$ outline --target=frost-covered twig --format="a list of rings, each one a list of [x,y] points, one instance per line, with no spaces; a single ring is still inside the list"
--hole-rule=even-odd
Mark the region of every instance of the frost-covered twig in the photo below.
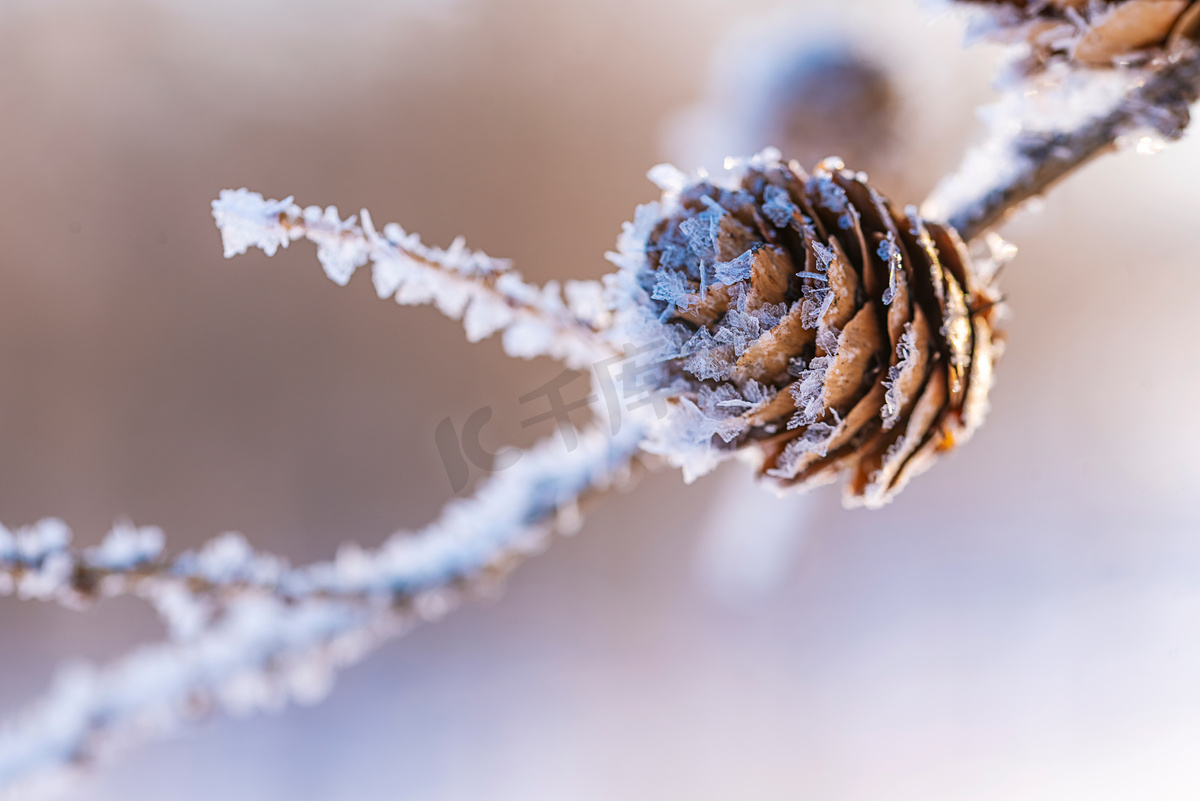
[[[968,241],[998,224],[1021,203],[1044,194],[1051,186],[1093,158],[1116,149],[1125,139],[1149,130],[1169,141],[1179,138],[1190,120],[1189,108],[1200,96],[1200,48],[1188,45],[1147,68],[1116,70],[1110,76],[1091,71],[1078,71],[1063,78],[1069,85],[1050,91],[1059,107],[1092,93],[1100,102],[1100,108],[1092,109],[1078,124],[1060,129],[1029,129],[1017,115],[1007,113],[1002,102],[988,139],[968,153],[961,166],[938,187],[922,209],[928,218],[947,220]],[[1028,87],[1020,87],[1010,98],[1011,104],[1025,111],[1035,104]],[[1105,90],[1123,77],[1127,85],[1114,97],[1105,100]]]
[[[47,696],[0,732],[0,799],[27,799],[56,795],[81,769],[148,738],[169,734],[219,704],[237,714],[279,706],[290,700],[316,700],[331,680],[333,671],[361,657],[398,626],[400,618],[388,608],[371,612],[345,603],[311,600],[290,604],[268,596],[240,598],[230,606],[222,620],[195,639],[141,648],[105,668],[74,664],[61,670]]]
[[[157,560],[157,536],[131,529],[110,536],[99,549],[75,555],[65,547],[69,537],[62,525],[48,521],[8,539],[25,549],[21,569],[5,571],[19,588],[35,570],[40,576],[39,598],[75,592],[71,570],[43,569],[50,561],[98,572],[99,583],[144,583],[179,595],[168,615],[175,638],[170,642],[138,650],[104,669],[84,667],[65,670],[46,698],[0,730],[0,795],[27,794],[32,787],[60,781],[65,772],[147,737],[168,733],[217,704],[237,713],[320,697],[336,669],[360,658],[385,639],[403,631],[410,622],[442,614],[484,581],[501,577],[522,558],[541,547],[551,529],[574,526],[581,501],[626,480],[637,453],[642,431],[634,419],[615,437],[595,428],[581,434],[578,448],[568,453],[557,440],[547,440],[524,454],[517,464],[485,483],[474,498],[450,503],[439,520],[417,534],[397,534],[377,550],[345,545],[334,560],[292,570],[277,558],[256,554],[240,541],[225,537],[195,554],[168,563]],[[202,605],[212,617],[197,616],[188,603]]]
[[[557,440],[543,442],[485,484],[473,499],[451,502],[439,520],[421,532],[396,534],[377,550],[344,545],[333,560],[294,569],[279,557],[257,553],[238,535],[227,534],[173,560],[163,556],[161,531],[119,523],[95,549],[71,549],[71,531],[60,521],[48,520],[14,533],[0,526],[0,593],[79,606],[99,598],[131,593],[151,601],[169,626],[170,641],[135,651],[106,668],[82,667],[65,671],[46,698],[0,732],[0,796],[56,784],[79,766],[141,739],[168,732],[218,704],[237,713],[320,696],[336,671],[417,620],[439,615],[481,586],[506,574],[522,557],[540,548],[551,528],[575,526],[580,502],[622,481],[636,461],[644,429],[635,415],[613,436],[593,427],[567,452]],[[503,330],[506,350],[516,356],[550,355],[573,367],[590,366],[617,353],[602,334],[608,322],[599,283],[573,282],[567,285],[568,308],[556,283],[539,289],[526,283],[506,264],[466,250],[459,241],[446,252],[425,246],[393,224],[379,236],[364,210],[362,226],[340,219],[336,209],[306,209],[244,191],[225,191],[213,205],[228,257],[255,245],[269,254],[301,236],[317,243],[320,260],[332,280],[344,285],[357,267],[373,261],[376,290],[403,303],[435,303],[446,315],[463,319],[470,340]]]
[[[567,281],[562,289],[555,280],[540,288],[525,281],[507,262],[467,250],[460,237],[447,251],[427,246],[393,222],[377,232],[366,209],[361,212],[361,226],[352,216],[343,222],[336,207],[303,209],[289,199],[265,201],[262,195],[242,189],[222,191],[213,204],[213,214],[222,233],[226,258],[243,253],[251,246],[258,247],[270,256],[293,240],[305,237],[318,245],[318,257],[331,280],[344,286],[358,267],[372,261],[374,287],[381,298],[394,297],[399,304],[432,304],[449,317],[462,320],[469,340],[474,343],[502,330],[505,351],[516,357],[550,356],[575,369],[587,368],[615,353],[599,332],[606,327],[607,313],[601,301],[602,288],[594,281]]]

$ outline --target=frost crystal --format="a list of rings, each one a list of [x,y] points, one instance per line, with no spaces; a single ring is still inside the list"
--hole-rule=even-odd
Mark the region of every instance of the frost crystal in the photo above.
[[[777,460],[776,466],[768,471],[769,475],[783,479],[789,479],[794,477],[802,460],[812,454],[822,457],[827,455],[829,442],[841,421],[836,411],[832,411],[834,423],[816,422],[809,423],[803,433],[786,446],[783,453]]]
[[[712,379],[724,380],[732,374],[736,359],[736,354],[732,343],[712,336],[707,328],[700,328],[683,349],[682,354],[687,358],[683,368],[702,380]]]
[[[691,294],[686,275],[681,272],[670,270],[662,270],[657,273],[654,289],[651,295],[652,299],[663,300],[673,304],[677,304]]]
[[[159,557],[164,545],[164,536],[162,530],[156,527],[136,527],[127,522],[121,522],[114,526],[102,541],[101,545],[89,554],[89,562],[98,567],[111,570],[129,569],[153,561]]]
[[[789,430],[816,423],[825,413],[824,388],[827,373],[833,362],[838,350],[838,338],[836,332],[825,330],[818,334],[817,344],[826,354],[813,358],[807,368],[801,372],[799,379],[789,390],[795,400],[797,411],[787,424]]]
[[[785,228],[791,223],[798,209],[791,201],[786,189],[769,184],[764,190],[765,202],[762,207],[763,214],[778,228]]]
[[[668,195],[678,195],[688,182],[688,176],[673,165],[664,163],[655,166],[648,171],[647,176],[658,188]]]
[[[715,275],[717,282],[729,285],[744,281],[749,280],[755,260],[758,248],[753,248],[746,251],[735,259],[725,262],[718,262],[715,266]]]
[[[833,291],[827,287],[806,288],[802,302],[802,325],[809,329],[817,328],[819,323],[831,306],[834,300]]]
[[[340,286],[345,286],[358,268],[367,263],[370,253],[369,245],[364,239],[350,235],[355,229],[355,216],[342,221],[336,207],[331,205],[323,211],[317,206],[310,206],[304,210],[304,219],[309,239],[318,245],[318,258],[329,278]]]
[[[809,181],[818,189],[821,205],[839,215],[838,222],[840,229],[849,230],[853,227],[856,212],[850,204],[845,191],[839,186],[827,175],[813,176]]]
[[[895,297],[897,277],[902,269],[902,257],[901,252],[897,244],[894,232],[889,231],[885,240],[881,241],[876,253],[887,265],[889,276],[889,286],[884,292],[881,299],[884,304],[889,305]]]
[[[899,385],[899,380],[904,370],[912,368],[919,357],[919,352],[915,346],[916,336],[912,323],[905,323],[905,329],[897,345],[898,363],[889,369],[888,378],[882,383],[886,388],[883,422],[883,430],[890,430],[898,422],[903,406],[908,399],[903,397]]]
[[[583,281],[569,280],[564,283],[564,292],[569,310],[580,320],[599,329],[607,327],[609,315],[604,299],[603,286],[595,281]]]
[[[288,229],[280,222],[280,217],[294,207],[290,196],[281,201],[265,200],[261,194],[244,189],[237,190],[222,190],[217,201],[213,201],[213,215],[222,234],[224,256],[228,258],[245,253],[249,247],[258,247],[269,256],[274,255],[279,247],[286,247],[292,237]]]
[[[827,272],[830,264],[834,261],[835,254],[832,248],[818,241],[814,241],[812,247],[817,260],[817,267],[820,272]],[[815,234],[811,237],[815,240]]]

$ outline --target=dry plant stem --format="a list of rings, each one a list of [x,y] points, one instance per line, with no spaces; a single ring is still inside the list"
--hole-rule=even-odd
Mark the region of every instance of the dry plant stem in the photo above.
[[[568,281],[562,286],[554,280],[541,287],[526,281],[509,263],[466,248],[461,239],[445,250],[423,244],[419,237],[392,223],[377,231],[368,212],[343,220],[335,207],[300,207],[290,199],[266,201],[261,194],[244,189],[222,191],[213,205],[214,218],[222,232],[225,256],[230,258],[256,246],[269,256],[300,238],[316,243],[318,258],[330,279],[344,286],[358,269],[370,262],[373,285],[380,298],[393,298],[403,305],[432,304],[452,319],[461,319],[469,341],[478,341],[498,333],[509,356],[528,358],[547,355],[574,369],[585,369],[618,353],[603,337],[608,320],[601,298],[603,289],[598,282]]]
[[[220,706],[238,714],[280,706],[289,701],[317,701],[328,689],[337,670],[358,661],[387,640],[490,589],[527,556],[541,550],[552,530],[572,530],[579,520],[579,507],[609,490],[624,487],[641,467],[638,446],[643,431],[634,419],[615,437],[597,427],[581,433],[579,447],[568,453],[557,440],[546,440],[526,453],[518,464],[487,481],[473,498],[452,502],[439,520],[421,532],[398,535],[374,551],[346,545],[332,561],[295,569],[245,548],[205,562],[204,555],[113,568],[88,564],[95,554],[59,549],[46,557],[60,561],[61,592],[38,595],[48,600],[81,601],[125,591],[149,597],[172,625],[173,639],[133,651],[105,667],[84,666],[63,674],[41,700],[0,728],[0,799],[29,798],[42,791],[56,791],[81,768],[150,738],[167,734]],[[37,564],[4,568],[19,592],[23,577],[49,582]],[[179,624],[189,605],[204,608],[208,617],[188,628]],[[217,561],[224,563],[224,576],[213,568]]]
[[[502,276],[510,277],[514,274],[505,269],[484,271],[468,276],[427,255],[400,242],[389,241],[374,232],[365,210],[363,226],[356,226],[345,231],[342,236],[348,239],[360,239],[369,250],[390,250],[393,255],[418,264],[439,275],[439,281],[486,295],[493,302],[505,307],[515,314],[524,314],[542,320],[553,329],[558,337],[577,341],[582,350],[591,354],[598,360],[616,353],[592,323],[581,319],[566,308],[550,311],[536,302],[536,298],[502,290],[498,284]],[[304,220],[280,211],[279,224],[294,239],[310,237],[311,227]],[[568,366],[582,367],[588,366],[586,362],[572,363]],[[506,265],[497,260],[495,264]]]
[[[1059,181],[1093,159],[1116,149],[1121,138],[1140,129],[1152,127],[1169,140],[1178,139],[1190,121],[1189,107],[1200,97],[1200,48],[1189,46],[1182,52],[1176,53],[1151,72],[1109,112],[1074,130],[1023,134],[1012,145],[1013,155],[1030,166],[1017,171],[1001,185],[989,187],[979,196],[948,213],[948,221],[968,242],[1001,223],[1009,214],[1027,200],[1041,196]]]
[[[54,554],[68,564],[57,590],[38,599],[57,601],[68,608],[83,609],[100,600],[129,595],[155,601],[165,591],[176,589],[195,599],[220,605],[242,596],[267,595],[288,603],[309,599],[376,606],[381,603],[404,607],[422,592],[450,587],[462,588],[478,577],[488,578],[507,573],[510,558],[499,550],[491,560],[446,573],[427,583],[407,583],[392,576],[393,587],[377,581],[368,585],[334,584],[313,576],[337,571],[337,561],[284,569],[269,577],[243,576],[227,580],[200,575],[188,564],[193,554],[174,559],[161,558],[124,567],[93,564],[85,551],[69,549]],[[619,451],[609,475],[596,484],[581,484],[576,493],[538,498],[531,502],[513,528],[533,528],[554,522],[565,509],[573,516],[583,511],[615,487],[623,486],[645,468],[644,455]],[[0,579],[18,589],[26,579],[38,575],[39,565],[0,561]],[[614,481],[618,473],[629,474]]]
[[[378,549],[368,550],[345,543],[334,560],[293,568],[277,557],[252,552],[237,535],[224,535],[200,550],[174,559],[159,558],[122,565],[98,564],[89,551],[63,547],[29,562],[0,559],[0,584],[16,595],[81,608],[104,598],[133,595],[155,600],[166,590],[178,590],[197,600],[220,604],[245,595],[267,595],[286,603],[307,599],[371,605],[405,605],[421,593],[463,583],[478,575],[508,572],[494,569],[511,561],[508,552],[522,550],[521,531],[533,531],[556,522],[573,527],[584,507],[614,488],[625,485],[643,468],[644,456],[638,452],[638,424],[634,420],[619,437],[611,438],[595,427],[581,433],[584,450],[591,450],[577,470],[568,465],[558,472],[554,459],[544,457],[553,439],[524,454],[530,459],[542,459],[530,469],[498,474],[473,498],[452,502],[440,520],[421,532],[400,532]],[[205,566],[206,553],[232,540],[240,552],[224,576]],[[24,590],[28,580],[36,581],[37,592]],[[455,540],[447,547],[439,547],[439,540]]]

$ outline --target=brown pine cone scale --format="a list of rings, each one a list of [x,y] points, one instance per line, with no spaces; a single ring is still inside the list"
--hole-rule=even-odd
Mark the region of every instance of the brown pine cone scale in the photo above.
[[[1118,62],[1149,59],[1181,39],[1193,37],[1200,20],[1200,4],[1192,0],[1111,0],[1097,3],[1093,0],[957,0],[962,4],[993,9],[999,38],[1025,40],[1031,47],[1035,60],[1043,64],[1061,57],[1091,67],[1111,66]]]

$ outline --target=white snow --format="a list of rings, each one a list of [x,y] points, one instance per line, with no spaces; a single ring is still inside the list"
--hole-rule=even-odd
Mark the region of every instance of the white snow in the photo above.
[[[118,522],[110,531],[102,541],[100,546],[88,553],[87,559],[89,563],[98,567],[113,570],[129,569],[153,561],[159,557],[164,546],[164,536],[162,530],[156,527],[137,527],[128,522]]]
[[[236,190],[222,190],[217,200],[212,203],[213,215],[222,234],[225,258],[245,253],[251,247],[258,247],[269,256],[274,255],[279,247],[286,247],[292,236],[279,220],[281,214],[294,214],[296,210],[291,196],[282,200],[265,200],[261,194],[244,189]]]

